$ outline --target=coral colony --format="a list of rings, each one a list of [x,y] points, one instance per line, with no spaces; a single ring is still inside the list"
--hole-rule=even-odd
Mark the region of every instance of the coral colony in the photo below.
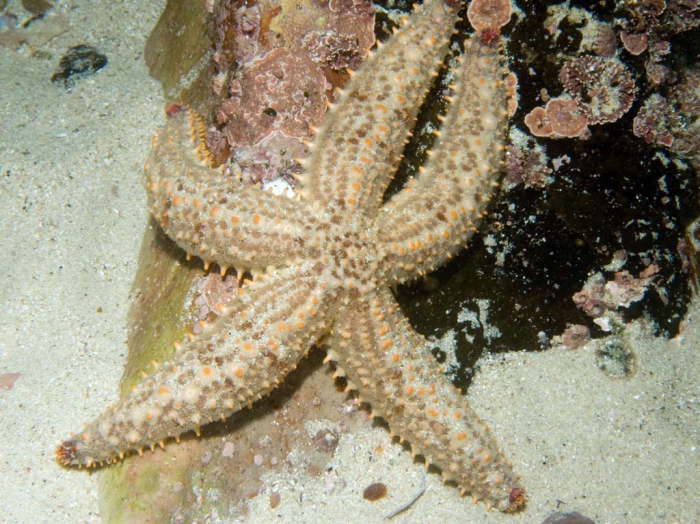
[[[506,105],[499,30],[510,18],[509,2],[474,2],[468,15],[478,34],[464,43],[439,137],[419,176],[384,204],[383,195],[396,170],[420,105],[447,52],[461,6],[453,0],[428,0],[407,19],[391,39],[370,55],[328,112],[299,174],[298,198],[276,196],[224,174],[224,167],[214,167],[204,140],[204,127],[192,109],[179,105],[168,106],[166,125],[156,137],[143,174],[152,214],[166,232],[187,254],[218,265],[222,274],[230,268],[258,276],[244,283],[235,299],[221,309],[216,320],[178,344],[173,360],[159,364],[122,400],[57,448],[58,461],[67,466],[94,466],[112,462],[128,453],[157,445],[245,408],[275,388],[317,342],[329,346],[327,357],[377,415],[386,419],[393,433],[410,442],[413,449],[474,499],[506,512],[522,508],[526,497],[510,462],[502,455],[489,431],[442,372],[442,366],[433,358],[428,341],[410,327],[388,287],[412,279],[444,263],[462,249],[481,221],[503,162]]]
[[[577,347],[584,332],[596,338],[611,332],[603,317],[618,316],[621,323],[645,315],[657,334],[676,335],[690,299],[687,274],[695,272],[696,244],[685,230],[698,214],[698,171],[700,164],[700,83],[698,74],[700,3],[695,0],[651,0],[591,5],[585,9],[573,2],[521,4],[520,18],[506,30],[506,46],[514,79],[516,108],[509,107],[510,123],[505,182],[501,200],[490,208],[489,218],[479,231],[489,242],[483,250],[489,254],[478,259],[479,239],[463,257],[471,256],[489,286],[509,286],[501,295],[470,287],[469,293],[491,300],[491,320],[504,334],[487,348],[491,351],[523,346],[539,332],[564,334],[549,340]],[[600,275],[605,285],[605,312],[597,315],[578,294],[592,275]],[[507,316],[515,307],[528,324],[539,326],[530,331],[508,325]],[[470,299],[467,292],[441,304],[446,310]],[[530,305],[528,296],[538,298]]]
[[[540,137],[577,137],[586,131],[588,126],[616,121],[629,110],[636,93],[636,88],[629,72],[618,60],[598,57],[585,56],[566,62],[560,71],[560,79],[570,99],[555,98],[548,101],[545,108],[539,107],[532,110],[525,118],[525,122],[533,135]]]

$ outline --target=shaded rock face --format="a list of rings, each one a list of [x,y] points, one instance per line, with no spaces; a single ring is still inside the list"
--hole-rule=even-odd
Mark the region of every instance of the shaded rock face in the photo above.
[[[456,373],[459,385],[468,385],[472,367],[485,349],[494,352],[521,349],[544,349],[570,326],[585,325],[595,339],[606,334],[573,299],[591,275],[601,271],[606,281],[613,281],[621,270],[637,276],[655,267],[653,281],[639,300],[617,310],[625,322],[644,315],[653,320],[658,335],[675,336],[691,296],[684,229],[699,215],[697,167],[686,154],[674,151],[668,107],[677,107],[694,116],[683,120],[695,123],[697,116],[690,93],[680,103],[678,94],[690,92],[697,48],[697,11],[685,10],[682,16],[669,12],[648,31],[670,43],[676,53],[684,48],[687,65],[656,52],[651,59],[639,60],[623,49],[613,58],[610,50],[619,48],[621,30],[630,30],[639,8],[609,5],[561,10],[542,1],[520,6],[526,14],[504,28],[510,69],[517,78],[517,109],[510,119],[510,144],[505,168],[504,189],[493,203],[479,232],[458,258],[428,277],[398,290],[398,298],[417,329],[441,340],[452,337],[462,369]],[[560,97],[577,103],[571,119],[584,115],[597,123],[585,129],[577,126],[555,138],[552,130],[537,134],[536,126],[550,125],[544,107]],[[426,145],[408,148],[405,165],[408,177]],[[647,73],[661,65],[669,68],[665,87],[657,86]],[[612,94],[595,90],[595,77],[612,76]],[[660,97],[675,103],[660,104],[648,103],[650,90],[671,95]],[[652,115],[649,106],[657,107],[666,114]],[[616,267],[619,254],[625,258],[624,266]],[[418,129],[430,128],[428,116]],[[527,116],[535,115],[529,128]]]

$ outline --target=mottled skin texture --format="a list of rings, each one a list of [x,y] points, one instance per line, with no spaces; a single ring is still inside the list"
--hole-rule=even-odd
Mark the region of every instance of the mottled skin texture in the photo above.
[[[387,420],[393,433],[410,442],[413,450],[441,468],[445,479],[453,480],[463,491],[503,511],[512,511],[524,504],[524,492],[488,430],[443,373],[425,338],[410,328],[388,286],[415,278],[444,262],[462,248],[478,224],[495,182],[501,160],[505,105],[497,47],[467,42],[440,136],[421,175],[384,205],[381,198],[397,167],[422,99],[445,55],[458,14],[440,0],[433,0],[420,7],[394,36],[370,56],[325,119],[306,161],[298,198],[278,197],[224,176],[222,169],[211,168],[198,117],[186,107],[170,106],[165,127],[156,137],[143,174],[152,212],[165,231],[188,253],[212,264],[260,275],[242,287],[240,295],[197,335],[183,340],[172,360],[158,366],[130,394],[56,449],[61,464],[93,466],[160,443],[252,404],[279,384],[314,344],[325,345],[339,372],[377,414]]]

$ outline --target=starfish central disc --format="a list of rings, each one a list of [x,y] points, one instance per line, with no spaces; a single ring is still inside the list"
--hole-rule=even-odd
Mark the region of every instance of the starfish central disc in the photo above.
[[[380,257],[377,251],[377,232],[371,228],[353,229],[345,230],[329,239],[328,252],[332,260],[331,274],[337,286],[354,293],[366,294],[377,287],[379,279]]]

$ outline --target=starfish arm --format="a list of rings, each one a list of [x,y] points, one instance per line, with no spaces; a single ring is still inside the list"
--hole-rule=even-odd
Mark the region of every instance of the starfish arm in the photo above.
[[[434,150],[417,178],[382,207],[377,219],[380,241],[385,254],[384,267],[389,282],[402,282],[426,273],[443,264],[464,246],[480,223],[497,180],[503,157],[505,124],[505,93],[500,65],[500,50],[496,47],[485,46],[473,38],[465,47],[454,88],[454,93]]]
[[[227,267],[246,268],[263,268],[281,265],[301,256],[318,241],[313,219],[307,205],[301,201],[275,195],[243,183],[234,177],[224,177],[221,168],[215,170],[208,165],[209,155],[203,141],[203,128],[199,117],[192,109],[180,106],[170,106],[167,111],[168,116],[165,126],[156,136],[144,169],[144,183],[147,189],[150,211],[169,236],[190,255],[201,257],[206,265],[215,261],[224,272]]]
[[[334,314],[338,297],[319,284],[317,269],[307,262],[306,267],[286,268],[276,275],[248,284],[254,289],[244,292],[198,335],[185,338],[172,361],[156,366],[155,371],[136,385],[128,395],[89,424],[78,434],[58,446],[56,451],[59,462],[67,466],[93,466],[111,461],[131,451],[150,447],[191,430],[198,432],[200,425],[224,418],[252,403],[271,391],[292,369],[326,330],[326,318]]]
[[[387,421],[393,433],[409,441],[415,454],[421,453],[428,463],[434,463],[442,469],[444,479],[454,481],[475,500],[481,500],[503,511],[514,511],[524,502],[524,493],[509,463],[500,452],[490,432],[464,400],[457,389],[446,380],[439,365],[431,353],[429,342],[411,328],[388,288],[384,287],[368,295],[365,299],[342,311],[329,338],[329,358],[338,362],[353,387],[357,387],[362,401],[370,402],[374,414],[381,416]]]
[[[328,114],[311,147],[311,156],[305,163],[301,179],[303,187],[302,195],[330,214],[345,216],[357,211],[369,217],[375,216],[387,185],[400,161],[405,141],[409,135],[421,102],[447,50],[450,35],[458,18],[457,9],[447,6],[444,0],[426,0],[391,38],[370,55]]]

